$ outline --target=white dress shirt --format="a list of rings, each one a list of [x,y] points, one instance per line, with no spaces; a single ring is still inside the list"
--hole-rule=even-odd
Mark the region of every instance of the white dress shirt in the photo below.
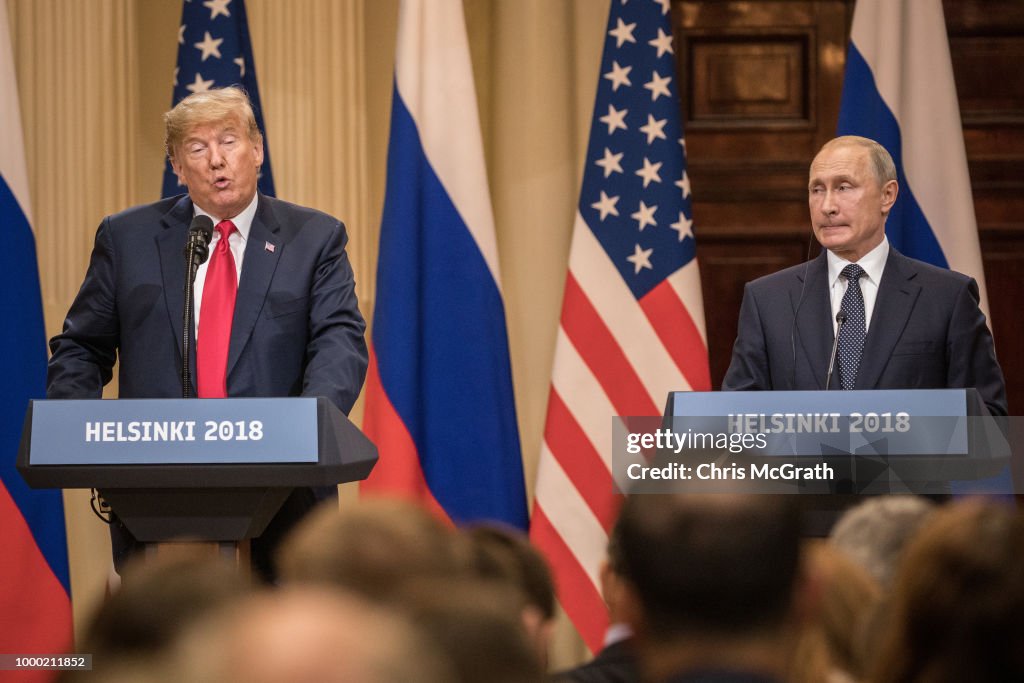
[[[246,208],[236,216],[230,218],[236,229],[229,238],[229,245],[235,262],[236,278],[240,281],[241,272],[245,249],[248,237],[258,204],[258,193]],[[201,308],[202,295],[210,258],[197,269],[194,287],[194,317],[195,331],[197,335]],[[211,218],[215,226],[223,219],[216,217],[194,204],[194,215],[205,215]],[[220,239],[220,234],[215,228],[209,247],[211,258]]]

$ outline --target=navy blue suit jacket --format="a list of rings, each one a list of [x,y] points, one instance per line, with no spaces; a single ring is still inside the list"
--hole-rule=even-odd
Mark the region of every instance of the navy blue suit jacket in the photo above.
[[[879,288],[856,381],[856,389],[976,388],[992,414],[1007,415],[1004,379],[996,358],[992,338],[979,305],[978,285],[971,277],[908,258],[891,247]],[[815,259],[746,284],[731,363],[722,384],[723,390],[824,390],[834,335],[828,289],[827,259],[824,251]],[[838,371],[834,371],[831,387],[838,388]]]
[[[363,384],[368,360],[364,336],[365,324],[356,302],[353,273],[345,251],[347,236],[343,223],[323,213],[261,195],[247,241],[237,296],[228,357],[227,391],[230,397],[273,396],[325,396],[348,414]],[[104,219],[99,228],[85,280],[65,320],[63,332],[52,339],[47,386],[47,398],[99,398],[119,355],[119,393],[122,398],[172,398],[181,396],[182,317],[185,270],[183,251],[194,206],[187,195],[132,208]],[[194,344],[190,367],[195,369]]]

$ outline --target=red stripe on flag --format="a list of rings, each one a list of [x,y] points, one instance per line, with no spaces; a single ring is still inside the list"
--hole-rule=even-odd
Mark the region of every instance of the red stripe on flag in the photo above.
[[[609,532],[615,520],[616,506],[613,501],[615,488],[614,480],[600,455],[554,388],[551,388],[544,440],[549,449],[604,529]]]
[[[385,496],[408,500],[421,505],[449,523],[450,518],[431,492],[425,478],[414,441],[389,399],[381,383],[372,344],[370,345],[365,397],[366,401],[362,427],[363,431],[378,448],[379,459],[368,478],[360,484],[360,495]]]
[[[668,280],[664,280],[639,300],[640,305],[662,343],[694,391],[710,391],[711,387],[709,366],[706,346],[696,325],[688,309],[675,292]]]
[[[40,551],[21,512],[5,487],[0,482],[0,534],[4,547],[4,558],[0,565],[0,652],[30,654],[54,654],[72,651],[72,614],[69,596]],[[22,672],[20,679],[9,673],[10,680],[40,682],[53,680],[53,672],[49,671]]]
[[[553,572],[555,584],[561,605],[577,628],[584,642],[593,654],[602,648],[608,624],[608,615],[605,603],[576,557],[550,522],[539,504],[535,504],[531,522],[530,538],[533,543],[545,553]]]
[[[567,276],[561,324],[567,335],[592,373],[601,385],[619,415],[658,415],[662,413],[651,399],[644,386],[625,354],[570,271]]]

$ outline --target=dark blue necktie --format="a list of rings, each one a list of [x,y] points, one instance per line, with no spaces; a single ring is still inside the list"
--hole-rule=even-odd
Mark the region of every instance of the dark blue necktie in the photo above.
[[[866,329],[865,306],[860,286],[859,279],[865,272],[858,264],[848,264],[840,273],[848,280],[847,288],[842,300],[841,309],[846,315],[846,321],[839,330],[838,343],[838,358],[841,386],[842,390],[852,390],[855,386],[857,374],[866,337]]]

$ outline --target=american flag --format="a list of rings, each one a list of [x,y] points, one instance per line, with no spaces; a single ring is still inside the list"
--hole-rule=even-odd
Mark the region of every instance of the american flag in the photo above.
[[[184,0],[181,24],[177,30],[178,57],[174,75],[172,106],[191,94],[222,86],[241,85],[247,93],[253,105],[257,124],[264,137],[264,161],[258,183],[259,191],[271,196],[275,195],[268,144],[262,113],[244,0]],[[165,162],[162,198],[182,194],[186,189],[179,184],[169,162]]]
[[[599,592],[598,569],[617,510],[617,496],[611,470],[612,416],[659,416],[669,390],[710,390],[703,308],[692,226],[690,183],[687,173],[668,0],[612,0],[582,186],[574,228],[530,533],[552,564],[561,603],[592,652],[600,649],[608,616]]]

